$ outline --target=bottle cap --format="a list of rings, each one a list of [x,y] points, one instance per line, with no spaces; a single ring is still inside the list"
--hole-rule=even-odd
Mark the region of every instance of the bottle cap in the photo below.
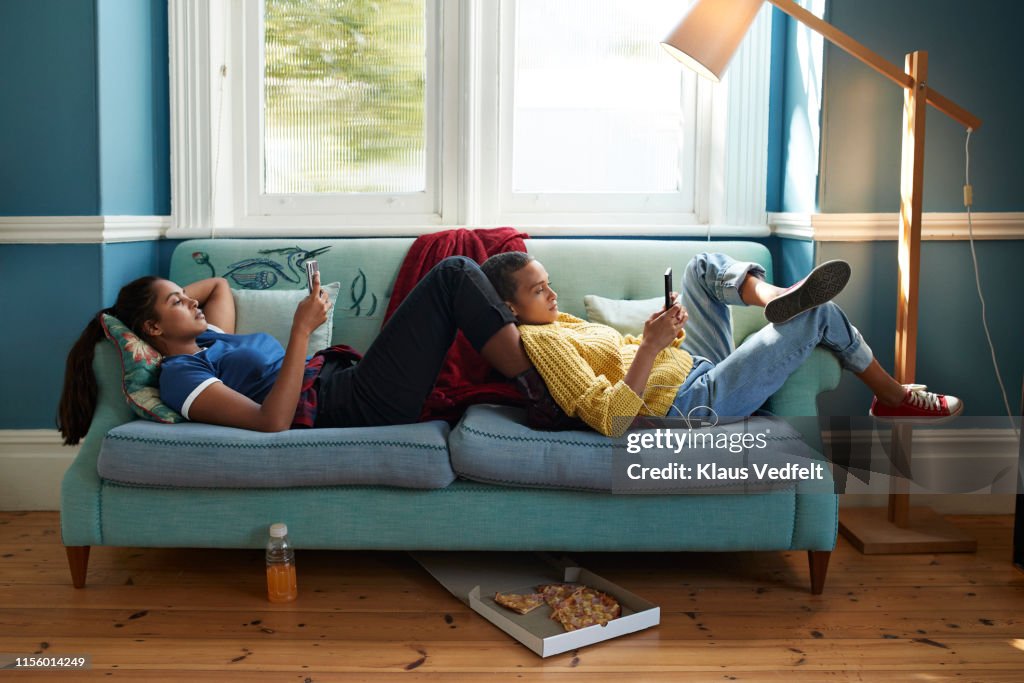
[[[269,532],[271,537],[281,538],[287,535],[288,531],[286,524],[282,523],[275,523],[270,526]]]

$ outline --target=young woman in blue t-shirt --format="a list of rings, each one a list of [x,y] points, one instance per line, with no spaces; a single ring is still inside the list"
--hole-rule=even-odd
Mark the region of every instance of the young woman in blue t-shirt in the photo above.
[[[235,308],[227,281],[214,277],[182,287],[162,278],[144,277],[121,289],[115,306],[100,312],[116,317],[163,355],[160,397],[189,420],[268,432],[290,429],[295,418],[307,364],[306,351],[310,334],[326,321],[331,302],[316,277],[311,293],[297,305],[286,349],[266,334],[235,335]],[[500,373],[515,380],[535,411],[554,407],[522,347],[514,316],[472,259],[451,256],[438,264],[412,290],[380,332],[361,361],[353,366],[328,361],[318,373],[315,427],[370,426],[416,422],[458,329],[462,331],[475,349]],[[96,404],[96,382],[92,369],[93,349],[104,333],[97,314],[69,354],[58,422],[66,443],[76,443],[87,432]]]

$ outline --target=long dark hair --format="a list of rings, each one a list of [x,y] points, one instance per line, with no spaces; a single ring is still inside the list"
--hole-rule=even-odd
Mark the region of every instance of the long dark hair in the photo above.
[[[63,388],[58,409],[57,426],[63,436],[65,445],[76,445],[88,431],[97,403],[98,387],[93,369],[94,347],[106,336],[99,318],[105,313],[117,318],[143,339],[149,341],[143,331],[143,323],[156,318],[155,311],[156,295],[152,284],[160,279],[154,276],[145,276],[127,284],[120,291],[114,306],[100,311],[90,321],[68,354]]]

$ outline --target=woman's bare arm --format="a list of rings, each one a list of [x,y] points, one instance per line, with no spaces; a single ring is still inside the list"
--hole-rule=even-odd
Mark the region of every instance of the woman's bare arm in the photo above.
[[[236,311],[229,284],[224,278],[208,278],[189,284],[183,288],[186,295],[199,301],[199,306],[202,310],[208,322],[228,333],[235,333]]]

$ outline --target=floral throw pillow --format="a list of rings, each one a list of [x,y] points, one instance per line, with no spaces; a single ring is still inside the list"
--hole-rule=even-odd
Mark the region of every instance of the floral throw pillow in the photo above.
[[[118,319],[104,313],[100,318],[106,337],[118,348],[123,372],[122,388],[127,402],[134,412],[142,418],[163,423],[175,423],[184,421],[183,417],[160,400],[158,388],[159,368],[162,357],[158,351],[140,338]]]

